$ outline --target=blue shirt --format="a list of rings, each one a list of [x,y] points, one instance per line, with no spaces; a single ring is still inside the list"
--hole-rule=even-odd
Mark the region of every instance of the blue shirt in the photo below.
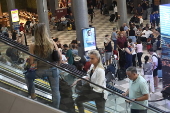
[[[150,17],[150,23],[152,23],[152,21],[156,19],[154,14],[151,14]]]
[[[78,55],[78,50],[74,49],[72,49],[72,54],[77,55]]]
[[[160,18],[160,14],[158,13],[156,13],[154,14],[156,19],[159,19]]]
[[[117,33],[115,32],[113,32],[112,35],[112,40],[117,40],[117,39],[116,36],[117,38]]]
[[[124,28],[124,31],[127,31],[129,29],[126,25]]]

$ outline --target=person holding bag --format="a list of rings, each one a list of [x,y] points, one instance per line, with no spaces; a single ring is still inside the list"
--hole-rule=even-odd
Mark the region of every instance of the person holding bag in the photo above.
[[[57,68],[47,64],[34,58],[35,57],[30,56],[29,60],[30,65],[32,65],[36,59],[37,65],[37,69],[33,72],[35,73],[31,73],[31,71],[28,71],[25,75],[26,83],[29,90],[28,93],[32,99],[35,99],[36,97],[35,92],[34,79],[36,78],[40,78],[47,77],[49,81],[52,92],[52,97],[53,107],[58,108],[59,108],[60,101],[59,82],[59,72]],[[35,41],[34,43],[30,45],[29,50],[30,53],[35,55],[41,58],[54,64],[55,65],[57,65],[57,63],[60,63],[61,59],[61,54],[56,44],[56,43],[49,39],[49,35],[48,34],[47,29],[44,23],[40,23],[36,25],[35,26]],[[56,58],[57,56],[58,58],[57,60],[56,62]],[[30,76],[34,76],[35,77],[30,77]],[[55,57],[54,55],[57,55]]]
[[[105,101],[107,95],[106,91],[105,91],[101,88],[97,87],[96,85],[90,84],[88,85],[90,85],[88,93],[80,94],[79,95],[76,99],[75,101],[77,105],[79,112],[80,113],[84,113],[84,108],[83,103],[89,101],[95,101],[98,113],[105,113],[105,105],[106,99]],[[87,74],[89,76],[82,77],[92,82],[105,88],[106,88],[105,73],[104,69],[99,52],[97,50],[93,50],[89,52],[90,62],[92,64]],[[76,84],[76,82],[75,82],[72,86]],[[84,84],[87,85],[87,84],[88,83]]]

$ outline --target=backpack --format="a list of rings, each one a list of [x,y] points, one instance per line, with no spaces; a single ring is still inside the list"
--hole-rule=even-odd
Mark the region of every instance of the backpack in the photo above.
[[[10,58],[11,58],[12,61],[18,61],[19,57],[19,53],[17,49],[9,47],[6,51],[6,55]]]
[[[158,60],[158,64],[157,69],[160,70],[162,69],[162,62],[160,58],[155,55],[152,56],[155,56]]]
[[[59,87],[61,98],[60,102],[60,106],[59,109],[64,111],[68,113],[75,113],[75,104],[72,96],[73,92],[72,94],[72,89],[70,85],[61,77],[60,76],[59,83],[60,87]]]
[[[170,99],[170,84],[168,84],[161,92],[163,97],[165,98],[163,99]]]

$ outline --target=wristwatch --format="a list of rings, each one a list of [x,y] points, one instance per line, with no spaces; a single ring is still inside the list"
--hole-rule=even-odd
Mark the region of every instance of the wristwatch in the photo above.
[[[136,101],[137,101],[137,99],[133,100]]]

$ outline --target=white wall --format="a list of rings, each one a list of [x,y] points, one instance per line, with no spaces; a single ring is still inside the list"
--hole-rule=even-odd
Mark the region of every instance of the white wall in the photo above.
[[[58,110],[51,107],[45,105],[33,100],[26,98],[15,93],[10,91],[8,91],[5,89],[0,87],[0,113],[65,113],[63,112]]]

